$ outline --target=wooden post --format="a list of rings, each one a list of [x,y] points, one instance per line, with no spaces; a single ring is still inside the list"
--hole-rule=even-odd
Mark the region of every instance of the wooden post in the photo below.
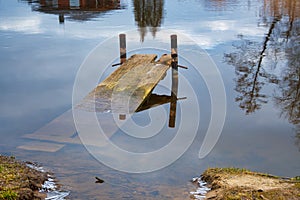
[[[126,60],[127,55],[126,54],[126,35],[124,34],[120,34],[119,37],[120,53],[120,64],[124,63]]]
[[[126,60],[127,55],[126,54],[126,35],[124,34],[119,34],[119,38],[120,52],[120,64],[122,65]],[[126,114],[119,114],[119,120],[125,120],[126,118]]]
[[[174,68],[178,68],[178,57],[177,53],[178,55],[177,48],[177,35],[173,34],[175,35],[171,35],[171,55],[173,59],[174,63],[175,64],[171,66]]]
[[[173,60],[172,61],[172,82],[171,99],[170,108],[169,123],[169,127],[173,128],[175,127],[176,115],[177,100],[178,84],[178,61],[177,42],[177,35],[171,35],[171,55]]]

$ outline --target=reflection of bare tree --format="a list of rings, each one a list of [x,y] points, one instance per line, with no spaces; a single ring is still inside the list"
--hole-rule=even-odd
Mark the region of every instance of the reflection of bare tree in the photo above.
[[[274,14],[283,16],[279,26],[277,28],[277,37],[273,37],[272,41],[273,45],[277,47],[278,53],[283,54],[285,62],[281,70],[281,73],[278,80],[278,87],[279,89],[275,92],[274,97],[275,104],[281,109],[281,116],[287,118],[290,123],[295,124],[295,128],[296,132],[295,137],[296,140],[295,143],[298,147],[300,152],[300,46],[299,48],[300,40],[300,2],[297,0],[276,0],[280,3],[280,7],[277,6]]]
[[[149,27],[150,31],[154,37],[156,33],[159,26],[160,27],[162,22],[163,16],[163,12],[164,0],[134,0],[134,6],[135,20],[139,28],[140,33],[141,37],[141,41],[143,41],[145,36],[147,32],[147,28]]]
[[[286,118],[291,123],[295,125],[296,129],[296,145],[300,147],[300,45],[300,1],[296,0],[265,0],[260,15],[260,21],[259,26],[265,26],[268,31],[263,39],[262,43],[255,42],[245,39],[242,35],[241,42],[235,47],[239,50],[225,55],[227,62],[235,67],[237,76],[236,83],[236,90],[238,94],[236,101],[240,102],[240,107],[249,113],[261,108],[262,104],[267,102],[270,95],[266,95],[261,92],[264,85],[268,83],[272,83],[276,84],[276,90],[273,95],[273,99],[276,105],[281,111],[281,116]]]
[[[294,29],[294,28],[290,29],[289,34],[290,39],[286,44],[285,52],[287,61],[287,65],[282,71],[282,75],[280,79],[279,86],[279,92],[275,93],[274,97],[276,104],[280,107],[282,111],[282,115],[284,115],[291,123],[296,124],[300,124],[300,49],[299,45],[300,39],[300,20],[295,20],[291,26],[295,27],[299,27]]]
[[[225,55],[228,63],[236,67],[235,71],[237,76],[237,84],[235,89],[239,94],[236,98],[236,102],[240,102],[239,107],[245,110],[247,114],[254,112],[259,109],[263,103],[267,103],[267,96],[261,93],[262,86],[265,84],[266,79],[271,78],[271,75],[264,70],[262,66],[262,62],[266,52],[268,43],[274,30],[276,24],[279,20],[275,18],[270,25],[269,30],[265,37],[260,51],[257,50],[259,45],[258,43],[252,42],[248,40],[242,40],[242,43],[236,47],[240,50],[234,53],[226,54]]]
[[[296,22],[299,16],[300,10],[300,3],[296,0],[278,0],[274,1],[268,0],[264,0],[263,8],[260,14],[261,20],[259,24],[268,28],[268,31],[263,39],[262,43],[255,42],[242,38],[241,43],[235,47],[239,50],[236,52],[225,54],[226,61],[235,67],[237,76],[235,89],[238,93],[236,100],[240,104],[238,105],[248,113],[250,113],[261,108],[262,104],[267,102],[268,95],[261,93],[264,84],[269,83],[275,83],[279,85],[282,93],[281,97],[285,97],[288,95],[298,95],[290,92],[292,88],[297,89],[294,85],[296,81],[288,78],[290,73],[294,75],[298,72],[293,65],[299,66],[299,62],[295,60],[300,56],[294,52],[299,41],[295,41],[295,37],[299,35],[299,24],[294,23]],[[276,100],[278,104],[286,105],[281,107],[292,109],[289,113],[296,112],[295,106],[299,109],[299,104],[277,97]],[[277,66],[281,66],[280,70],[284,72],[280,75],[272,72]]]
[[[264,84],[264,82],[260,80],[259,73],[262,67],[256,63],[258,63],[258,53],[255,48],[257,44],[252,42],[248,40],[243,40],[237,47],[240,51],[228,54],[225,55],[225,56],[228,63],[235,66],[235,72],[237,76],[235,89],[238,93],[236,100],[239,104],[240,108],[244,109],[247,113],[251,113],[260,108],[262,103],[266,103],[266,95],[259,92]]]

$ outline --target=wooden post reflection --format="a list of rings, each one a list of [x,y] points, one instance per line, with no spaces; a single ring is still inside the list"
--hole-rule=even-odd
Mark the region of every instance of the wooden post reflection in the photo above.
[[[64,13],[60,13],[62,14],[59,14],[59,23],[62,24],[63,24],[65,20]]]
[[[170,108],[169,123],[169,127],[173,128],[175,127],[176,115],[177,100],[178,84],[178,63],[177,44],[177,35],[171,35],[171,55],[173,60],[171,66],[172,64],[172,80],[171,99]]]

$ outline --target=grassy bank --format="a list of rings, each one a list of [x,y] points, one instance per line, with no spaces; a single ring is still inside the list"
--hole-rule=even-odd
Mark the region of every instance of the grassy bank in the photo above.
[[[38,192],[45,180],[47,180],[47,176],[45,173],[29,168],[25,163],[17,161],[12,157],[0,156],[0,199],[14,200],[23,199],[21,200],[44,199],[45,195]]]
[[[208,168],[202,175],[202,180],[206,181],[209,185],[211,187],[211,191],[206,194],[207,199],[218,200],[236,200],[240,199],[247,200],[257,199],[264,200],[286,200],[284,199],[292,200],[296,200],[300,199],[300,182],[299,177],[291,178],[283,178],[261,173],[253,172],[245,169],[233,168]]]

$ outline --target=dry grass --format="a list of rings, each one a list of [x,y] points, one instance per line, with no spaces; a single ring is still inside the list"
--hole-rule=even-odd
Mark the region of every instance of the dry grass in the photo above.
[[[266,200],[268,199],[273,200],[282,200],[289,199],[287,200],[299,199],[300,195],[300,181],[296,178],[287,180],[279,177],[267,174],[254,172],[250,171],[246,169],[234,168],[208,168],[203,174],[203,180],[209,183],[212,189],[207,195],[207,198],[217,200],[221,199],[230,200],[238,200],[236,199],[251,200],[257,199]]]

